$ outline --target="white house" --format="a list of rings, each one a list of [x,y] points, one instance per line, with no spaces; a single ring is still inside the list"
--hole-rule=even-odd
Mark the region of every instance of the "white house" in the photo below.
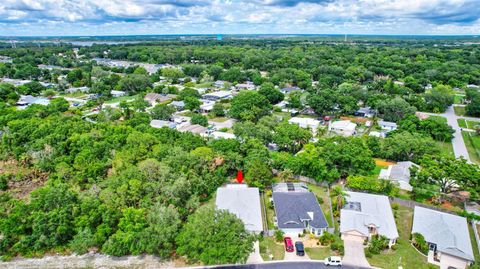
[[[215,139],[236,139],[236,136],[234,134],[225,132],[215,131],[211,133],[211,137]]]
[[[408,191],[412,191],[413,187],[409,184],[410,180],[410,167],[419,167],[418,165],[412,162],[408,161],[400,162],[396,164],[388,166],[388,168],[380,170],[379,178],[385,180],[389,180],[394,182],[398,184],[400,189],[406,190]]]
[[[111,92],[110,92],[113,97],[118,97],[125,96],[126,94],[126,92],[124,91],[111,90]]]
[[[346,201],[346,205],[341,209],[340,216],[340,231],[342,235],[342,239],[350,238],[355,239],[369,239],[374,235],[383,235],[389,239],[389,247],[395,244],[398,237],[399,237],[389,200],[387,196],[353,192],[347,192]]]
[[[203,95],[203,99],[205,99],[213,101],[217,101],[223,99],[227,99],[232,98],[232,93],[229,91],[219,91],[215,92],[209,93]]]
[[[387,132],[396,130],[397,128],[397,124],[394,122],[390,122],[381,120],[377,122],[379,123],[378,124],[382,129],[383,130],[387,131]]]
[[[78,92],[87,93],[90,91],[90,88],[86,86],[82,86],[84,87],[74,87],[66,89],[65,88],[65,93],[74,93]]]
[[[175,129],[176,127],[176,123],[168,121],[162,120],[151,120],[150,125],[151,127],[156,128],[169,127],[167,128]]]
[[[355,134],[356,132],[356,124],[348,120],[344,120],[340,121],[330,122],[328,128],[329,131],[344,136],[351,136]]]
[[[422,234],[429,246],[428,258],[428,262],[440,266],[441,269],[447,269],[451,268],[462,269],[466,268],[474,259],[472,247],[466,218],[434,210],[421,207],[415,207],[414,212],[414,216],[412,230],[412,234],[417,233]]]
[[[253,82],[247,81],[248,82],[236,84],[235,87],[236,89],[240,91],[241,90],[254,90],[256,88]]]
[[[246,230],[255,233],[259,233],[263,231],[263,224],[261,211],[260,196],[258,188],[249,187],[244,184],[229,184],[224,187],[217,188],[216,201],[216,207],[227,211],[237,216],[244,223]]]
[[[320,121],[310,118],[293,117],[287,121],[291,124],[295,124],[302,128],[309,129],[311,130],[314,135],[316,134],[318,129],[320,125]]]

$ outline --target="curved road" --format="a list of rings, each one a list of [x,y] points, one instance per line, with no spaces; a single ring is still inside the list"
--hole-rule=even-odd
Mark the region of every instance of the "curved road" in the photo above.
[[[331,269],[335,268],[354,269],[365,269],[361,267],[344,266],[340,267],[330,267],[326,266],[321,262],[309,261],[311,262],[267,262],[259,264],[234,265],[213,266],[209,267],[195,267],[198,268],[204,268],[233,269],[324,269],[328,268]]]

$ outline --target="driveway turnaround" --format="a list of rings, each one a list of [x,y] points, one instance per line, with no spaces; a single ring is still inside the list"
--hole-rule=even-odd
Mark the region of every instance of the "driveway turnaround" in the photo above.
[[[360,237],[352,236],[344,236],[343,240],[344,242],[344,250],[345,254],[342,261],[343,265],[353,266],[357,266],[363,268],[371,268],[365,256],[364,249],[363,241]]]

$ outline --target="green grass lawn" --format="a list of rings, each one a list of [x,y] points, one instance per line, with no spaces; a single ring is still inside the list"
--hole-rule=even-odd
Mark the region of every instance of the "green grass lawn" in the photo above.
[[[460,116],[464,116],[466,112],[465,109],[465,107],[458,106],[454,106],[454,110],[456,115]]]
[[[135,100],[134,99],[139,95],[135,95],[131,96],[124,96],[113,98],[105,102],[107,104],[119,103],[123,101]]]
[[[277,116],[282,118],[282,120],[289,120],[291,118],[291,114],[288,112],[273,112],[273,114],[272,112],[273,116]]]
[[[323,260],[328,257],[338,255],[338,254],[332,251],[329,246],[324,247],[306,248],[305,249],[305,250],[309,258],[310,258],[313,260]]]
[[[212,118],[209,120],[216,122],[224,122],[228,120],[228,118],[226,117],[214,117],[216,118]]]
[[[464,141],[466,147],[470,157],[471,161],[475,163],[480,164],[480,136],[474,133],[468,132],[463,131],[462,134]]]
[[[454,104],[461,104],[463,100],[465,97],[465,95],[461,95],[457,94],[454,96]]]
[[[469,230],[472,247],[475,261],[480,262],[480,254],[474,233],[474,231],[470,223],[468,223],[468,228]]]
[[[265,237],[260,242],[260,253],[264,261],[269,261],[270,259],[270,255],[273,255],[273,260],[283,260],[284,258],[285,252],[284,247],[282,243],[277,243],[275,242],[273,237]]]
[[[274,218],[275,212],[274,214],[274,209],[270,207],[270,203],[269,198],[266,194],[264,195],[262,195],[266,210],[267,224],[269,230],[271,230],[275,229]]]
[[[316,186],[311,184],[307,184],[308,188],[319,198],[323,200],[323,203],[320,204],[323,212],[328,223],[329,227],[334,227],[332,222],[332,218],[330,209],[331,201],[329,196],[325,187]]]
[[[200,83],[195,85],[195,88],[206,88],[211,87],[213,83],[211,82],[203,82],[205,83]]]
[[[460,127],[470,129],[475,129],[477,125],[480,125],[480,122],[467,120],[463,119],[458,119],[457,121]]]
[[[399,235],[396,246],[396,250],[389,250],[388,252],[373,256],[372,258],[368,258],[370,265],[386,269],[398,269],[398,265],[404,268],[426,269],[433,268],[427,262],[427,258],[419,253],[410,243],[409,240],[413,219],[413,209],[400,206],[396,214],[396,222]]]
[[[453,147],[451,142],[434,141],[437,145],[442,153],[447,155],[454,156]]]

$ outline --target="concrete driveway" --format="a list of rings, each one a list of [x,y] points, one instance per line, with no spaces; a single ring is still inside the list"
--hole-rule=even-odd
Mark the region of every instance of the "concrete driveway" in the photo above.
[[[259,242],[257,241],[255,242],[254,243],[254,250],[250,255],[248,258],[246,263],[249,264],[253,264],[262,263],[263,261],[263,259],[260,254],[259,246]]]
[[[365,256],[364,250],[363,239],[359,237],[355,236],[343,236],[344,246],[344,250],[345,254],[342,261],[342,264],[356,267],[367,268],[371,268]]]

